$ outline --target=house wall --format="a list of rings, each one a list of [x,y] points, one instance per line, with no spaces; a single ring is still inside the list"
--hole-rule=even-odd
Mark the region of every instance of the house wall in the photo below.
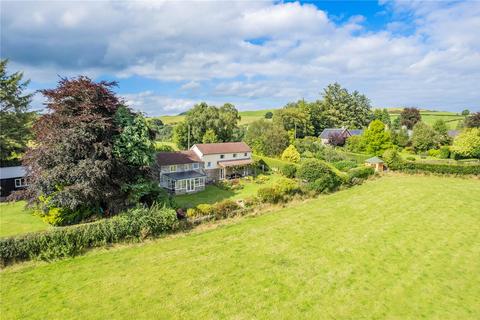
[[[204,169],[209,170],[222,168],[217,165],[218,161],[238,160],[247,159],[251,159],[252,154],[249,152],[243,153],[245,152],[229,153],[217,154],[213,154],[203,155],[199,149],[195,145],[192,149],[200,158],[203,162],[204,166]],[[224,155],[223,159],[220,155]],[[208,165],[210,161],[210,166]],[[233,155],[236,154],[236,157]]]
[[[16,187],[15,182],[16,179],[23,179],[23,177],[15,177],[17,178],[0,179],[0,199],[4,199],[4,198],[9,196],[13,191],[18,190],[24,189],[24,187]]]

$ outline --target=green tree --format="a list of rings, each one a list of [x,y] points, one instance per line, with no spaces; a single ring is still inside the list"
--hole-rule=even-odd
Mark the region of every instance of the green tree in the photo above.
[[[145,119],[123,106],[111,89],[116,83],[102,81],[97,84],[85,76],[71,79],[61,79],[56,89],[41,91],[47,99],[47,112],[38,119],[33,127],[35,135],[34,148],[29,149],[25,155],[24,162],[28,170],[29,187],[27,191],[31,202],[38,204],[45,219],[55,224],[64,224],[77,222],[93,214],[115,214],[130,206],[131,193],[138,189],[134,185],[145,181],[149,176],[149,166],[153,149]]]
[[[468,116],[470,113],[471,112],[467,109],[463,110],[461,114],[464,116]]]
[[[409,143],[410,137],[409,139],[408,130],[404,128],[400,128],[402,129],[392,130],[391,131],[391,135],[393,144],[398,146],[401,147],[406,147]]]
[[[417,151],[426,151],[433,148],[438,147],[439,143],[438,142],[438,138],[437,134],[433,128],[422,122],[417,122],[413,128],[412,140],[412,144],[413,148]]]
[[[265,113],[264,118],[267,119],[272,119],[273,117],[273,113],[270,111],[269,111]]]
[[[350,93],[345,89],[341,87],[338,83],[328,85],[324,90],[322,105],[322,109],[326,116],[329,120],[329,124],[334,127],[345,127],[353,129],[359,129],[368,125],[372,116],[371,109],[371,105],[369,99],[365,96],[356,91]]]
[[[300,160],[300,154],[297,150],[294,145],[289,145],[283,152],[281,156],[281,159],[285,161],[296,163],[298,163]]]
[[[282,125],[286,131],[292,131],[296,133],[296,138],[302,138],[309,135],[313,134],[314,129],[311,123],[310,115],[306,105],[302,100],[297,103],[290,103],[281,109],[277,109],[274,113],[273,118],[274,123],[278,125]]]
[[[347,138],[345,146],[348,151],[356,153],[360,153],[365,152],[366,148],[365,140],[362,136],[358,135],[356,136],[351,136]]]
[[[379,120],[375,120],[370,123],[369,127],[365,131],[363,137],[366,148],[366,152],[370,154],[381,155],[386,150],[392,148],[393,144],[391,139],[390,132],[385,129],[385,124]]]
[[[115,124],[120,128],[120,132],[114,139],[113,151],[116,157],[123,160],[129,165],[143,167],[149,166],[152,162],[154,157],[155,147],[150,135],[147,122],[142,115],[132,113],[126,106],[120,106],[115,115]]]
[[[289,137],[283,126],[274,124],[272,122],[262,119],[254,122],[249,125],[244,139],[246,143],[250,145],[254,152],[260,154],[268,156],[278,156],[289,144]]]
[[[184,149],[188,147],[188,128],[190,128],[190,146],[197,143],[202,143],[204,135],[208,129],[213,130],[218,139],[219,142],[226,142],[234,140],[238,128],[237,124],[241,119],[236,108],[232,105],[227,103],[221,107],[210,106],[205,103],[201,103],[196,105],[186,113],[185,120],[175,127],[174,132],[174,140],[179,147]]]
[[[440,144],[443,145],[450,144],[451,140],[448,134],[448,129],[447,125],[445,121],[441,119],[437,120],[436,120],[432,127],[433,129],[437,134],[437,139]]]
[[[472,128],[470,129],[466,129],[459,134],[454,140],[453,144],[450,149],[453,152],[465,158],[480,158],[480,128]]]
[[[27,143],[31,137],[31,122],[34,120],[35,113],[27,111],[33,95],[24,93],[30,81],[23,81],[23,73],[17,72],[11,74],[7,74],[7,66],[8,60],[0,60],[0,153],[0,162],[17,158],[26,150]]]
[[[402,126],[406,126],[408,129],[412,129],[417,122],[421,121],[421,117],[420,112],[417,108],[404,108],[401,113],[400,116],[400,123]]]
[[[373,120],[379,120],[383,122],[386,125],[390,127],[391,125],[391,121],[390,116],[387,109],[383,108],[385,109],[375,109],[373,113]]]
[[[215,131],[211,129],[207,129],[207,130],[203,137],[202,142],[205,143],[214,143],[218,142],[218,138],[216,134],[215,135]]]

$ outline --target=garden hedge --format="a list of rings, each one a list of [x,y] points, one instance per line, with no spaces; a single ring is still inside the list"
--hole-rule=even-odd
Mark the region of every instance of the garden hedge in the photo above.
[[[405,162],[395,163],[391,164],[389,168],[393,170],[403,171],[409,173],[429,173],[442,174],[465,175],[480,175],[480,165],[463,165],[441,164],[436,164],[420,162],[403,161]]]
[[[114,217],[89,223],[65,227],[60,227],[50,230],[0,239],[0,264],[4,266],[18,261],[36,259],[48,260],[58,258],[77,255],[86,249],[126,241],[138,241],[150,237],[154,237],[166,232],[174,230],[179,226],[175,210],[156,206],[149,208],[136,208]]]

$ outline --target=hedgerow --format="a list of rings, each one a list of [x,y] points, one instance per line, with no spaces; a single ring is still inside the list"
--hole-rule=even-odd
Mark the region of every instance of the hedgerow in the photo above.
[[[424,173],[426,172],[438,174],[468,175],[480,175],[480,165],[464,165],[442,164],[436,164],[420,162],[415,162],[405,161],[390,165],[390,169],[395,170],[401,171],[409,173]]]
[[[65,257],[78,255],[86,249],[126,241],[139,241],[146,238],[153,237],[178,228],[178,222],[175,210],[155,205],[149,208],[143,207],[136,208],[111,218],[73,226],[61,227],[50,230],[0,239],[0,264],[4,266],[18,261],[36,259],[48,260]]]

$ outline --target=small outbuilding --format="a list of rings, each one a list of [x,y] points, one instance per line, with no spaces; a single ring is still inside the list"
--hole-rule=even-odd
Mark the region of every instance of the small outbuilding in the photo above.
[[[25,177],[26,173],[25,167],[21,166],[13,166],[11,167],[0,167],[0,201],[2,201],[14,191],[27,187],[27,182]]]
[[[365,160],[365,166],[374,168],[376,172],[383,171],[387,168],[386,167],[384,161],[378,157],[377,158],[376,156]]]

